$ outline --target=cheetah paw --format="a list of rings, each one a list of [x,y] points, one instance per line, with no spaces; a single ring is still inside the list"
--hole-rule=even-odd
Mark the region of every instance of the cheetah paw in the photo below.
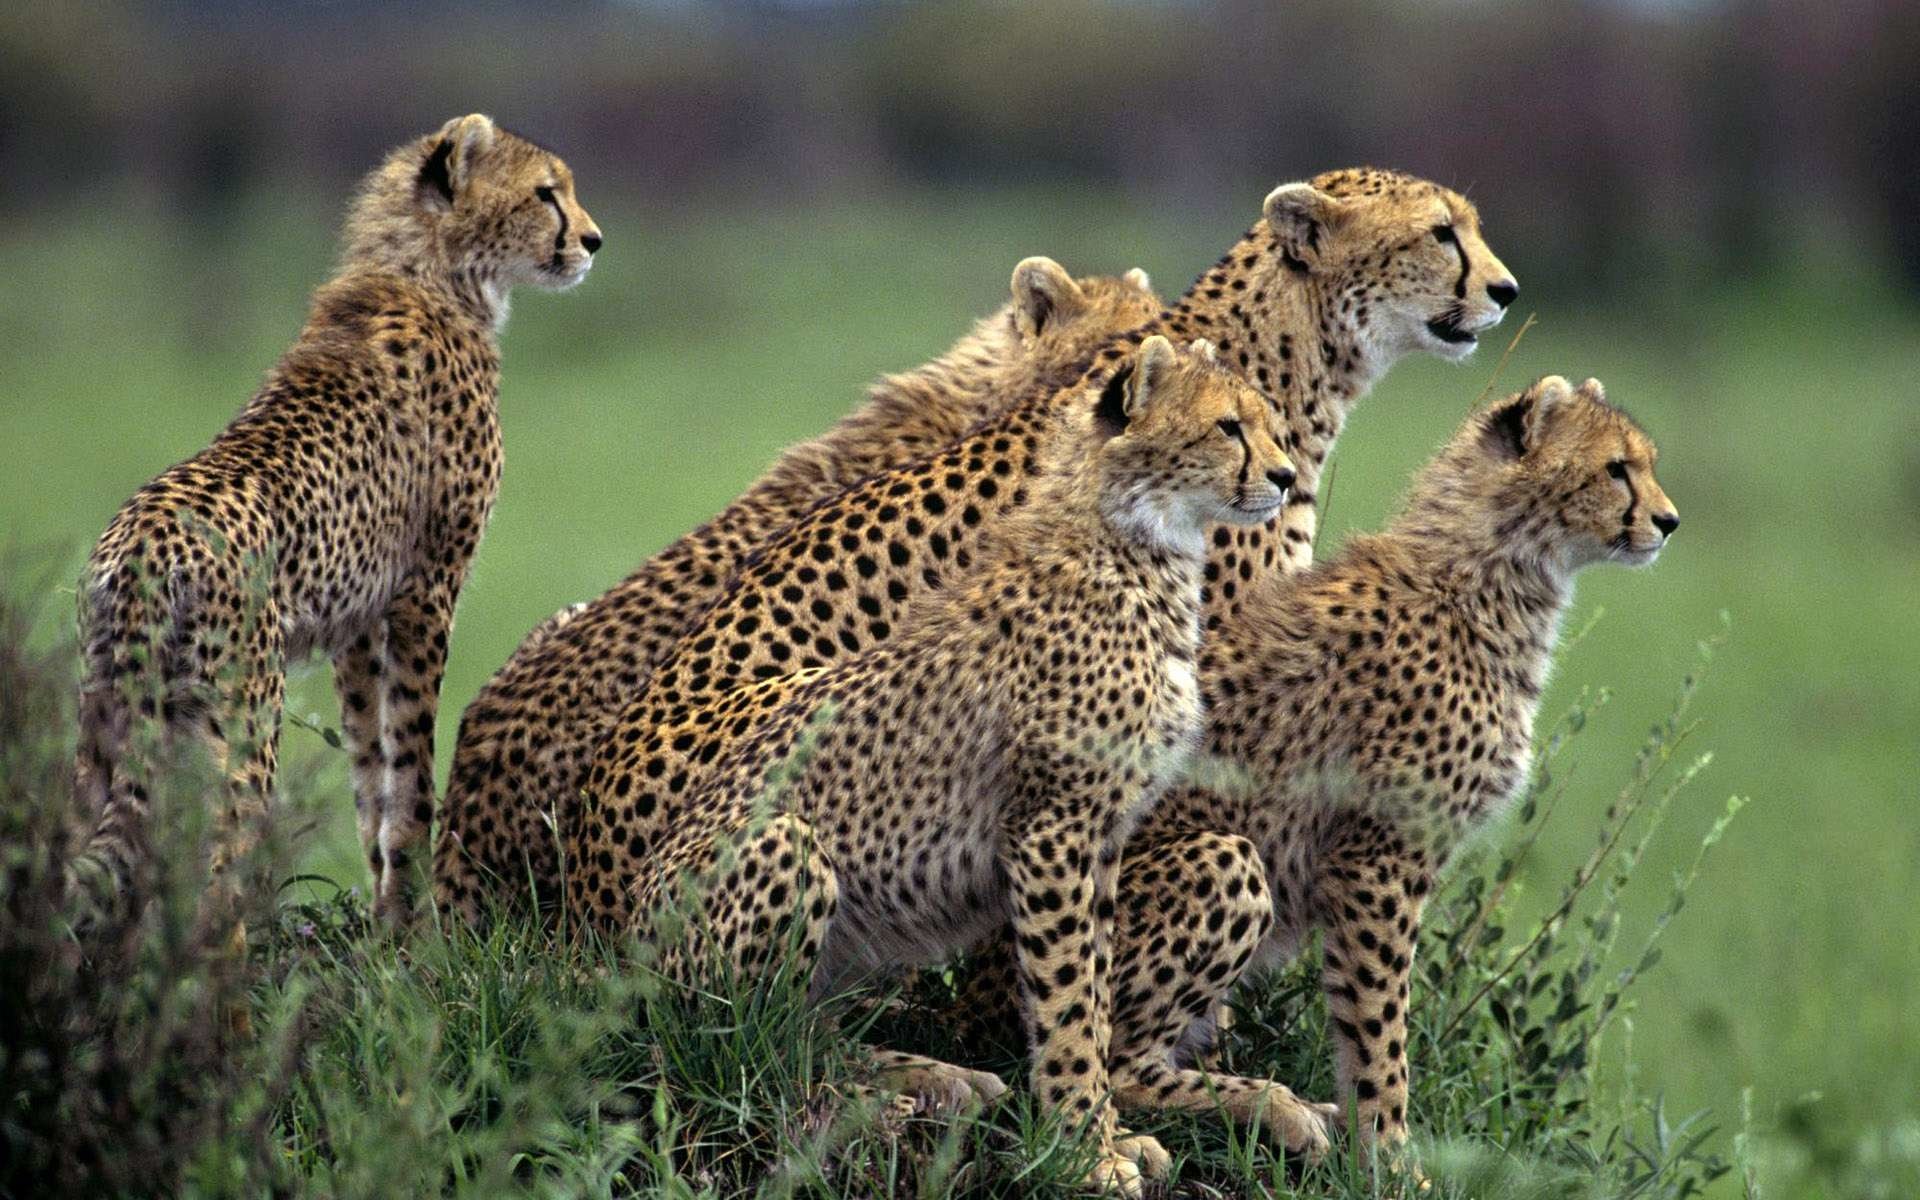
[[[1099,1193],[1122,1196],[1130,1200],[1135,1200],[1143,1194],[1142,1172],[1139,1166],[1132,1160],[1115,1151],[1111,1154],[1102,1156],[1090,1170],[1084,1182],[1086,1188]]]
[[[1382,1167],[1387,1171],[1402,1177],[1412,1184],[1416,1191],[1424,1193],[1432,1189],[1432,1181],[1422,1169],[1414,1153],[1407,1134],[1403,1128],[1394,1139],[1382,1138],[1379,1148]]]
[[[990,1105],[1008,1091],[1007,1085],[992,1073],[929,1060],[921,1063],[888,1067],[877,1074],[876,1081],[882,1087],[912,1097],[921,1111],[932,1113],[953,1113]]]
[[[1116,1128],[1113,1144],[1113,1152],[1120,1157],[1134,1163],[1144,1177],[1157,1179],[1166,1177],[1171,1168],[1171,1155],[1157,1139],[1149,1135],[1134,1134],[1124,1129]]]
[[[1276,1086],[1268,1095],[1263,1122],[1270,1136],[1280,1141],[1289,1153],[1302,1155],[1310,1163],[1318,1163],[1330,1149],[1330,1136],[1341,1124],[1341,1114],[1337,1104],[1306,1102],[1286,1087]]]

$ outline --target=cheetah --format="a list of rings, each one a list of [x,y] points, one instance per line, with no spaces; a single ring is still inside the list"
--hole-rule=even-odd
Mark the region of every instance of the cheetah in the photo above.
[[[1093,1181],[1137,1191],[1141,1168],[1164,1169],[1165,1150],[1117,1131],[1107,1103],[1107,918],[1122,844],[1201,729],[1194,666],[1200,643],[1199,594],[1211,523],[1258,524],[1279,513],[1294,472],[1268,429],[1266,398],[1217,363],[1204,340],[1180,351],[1158,334],[1145,339],[1076,420],[1063,423],[1044,451],[1056,466],[971,579],[929,604],[895,640],[837,663],[734,689],[672,727],[622,730],[618,763],[591,786],[585,806],[605,808],[604,843],[582,863],[586,919],[619,928],[658,911],[684,872],[701,880],[696,920],[665,950],[665,970],[682,978],[713,955],[752,975],[783,961],[817,966],[816,988],[846,976],[940,959],[1010,921],[1018,936],[1020,984],[1039,1100],[1094,1133],[1100,1149]],[[651,837],[626,821],[637,781],[688,778],[673,826]],[[614,842],[638,869],[611,873]],[[757,806],[772,804],[771,821],[756,821]]]
[[[820,666],[887,640],[917,603],[972,574],[979,552],[1025,504],[1044,476],[1039,449],[1052,424],[1092,402],[1111,370],[1156,328],[1183,339],[1226,330],[1218,358],[1268,397],[1269,416],[1300,475],[1279,518],[1257,527],[1223,525],[1214,530],[1202,594],[1209,626],[1231,617],[1249,581],[1307,559],[1316,522],[1312,485],[1352,402],[1398,356],[1422,348],[1457,357],[1471,332],[1490,328],[1514,297],[1516,285],[1479,236],[1477,215],[1464,199],[1434,184],[1384,172],[1354,169],[1276,188],[1266,199],[1262,220],[1170,310],[1099,349],[1082,385],[1018,404],[938,454],[869,478],[818,507],[757,550],[728,588],[663,660],[599,747],[604,761],[630,732],[681,724],[712,696],[753,680]],[[593,813],[558,831],[576,866],[606,839]],[[628,801],[662,823],[677,819],[675,799],[655,780]],[[639,869],[615,847],[611,876]],[[594,762],[588,785],[603,791],[604,762]]]
[[[572,173],[555,154],[473,113],[396,149],[363,182],[346,218],[342,265],[316,293],[305,327],[253,399],[209,447],[143,486],[114,516],[90,557],[82,602],[86,657],[77,779],[96,825],[80,867],[109,904],[128,891],[155,780],[131,744],[135,718],[158,719],[168,741],[204,743],[227,781],[216,822],[215,879],[261,831],[273,786],[286,666],[317,650],[332,656],[362,841],[383,915],[404,909],[407,871],[431,820],[434,718],[456,600],[495,498],[502,462],[497,412],[498,336],[515,285],[566,290],[586,277],[603,235],[576,198]]]
[[[1225,783],[1171,788],[1128,844],[1119,879],[1111,1079],[1121,1108],[1225,1109],[1316,1155],[1339,1108],[1303,1103],[1282,1085],[1191,1070],[1191,1051],[1208,1040],[1214,1007],[1249,962],[1291,958],[1312,930],[1323,932],[1323,986],[1335,1037],[1339,1088],[1353,1101],[1361,1135],[1392,1150],[1407,1138],[1409,978],[1421,911],[1452,848],[1499,812],[1527,777],[1534,720],[1577,571],[1596,562],[1650,565],[1680,521],[1653,474],[1656,448],[1629,416],[1607,402],[1601,384],[1550,377],[1473,415],[1417,478],[1403,511],[1381,534],[1353,539],[1334,560],[1253,588],[1242,613],[1210,634],[1201,658],[1201,685],[1209,716],[1202,759]]]
[[[1018,263],[1011,278],[1012,299],[937,359],[916,371],[885,377],[870,390],[868,402],[820,438],[792,448],[750,489],[713,520],[669,546],[601,597],[558,613],[531,632],[463,714],[434,860],[439,906],[478,921],[483,901],[511,904],[532,894],[542,910],[553,909],[560,862],[549,820],[572,826],[585,771],[605,726],[648,677],[656,661],[717,596],[750,550],[822,500],[867,476],[926,455],[993,415],[1004,397],[1075,381],[1088,355],[1113,334],[1146,322],[1162,306],[1143,270],[1076,280],[1052,259],[1036,256]]]

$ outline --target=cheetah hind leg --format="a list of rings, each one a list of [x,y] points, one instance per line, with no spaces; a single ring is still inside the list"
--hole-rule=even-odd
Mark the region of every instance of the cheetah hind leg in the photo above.
[[[830,864],[815,846],[809,825],[797,816],[782,813],[760,827],[717,838],[694,833],[670,839],[661,849],[636,898],[636,912],[654,914],[663,974],[688,983],[717,966],[741,980],[761,978],[775,970],[793,971],[799,978],[810,978],[837,907],[838,885]],[[865,1047],[874,1071],[869,1082],[875,1091],[909,1099],[905,1106],[889,1100],[885,1107],[923,1112],[957,1112],[991,1104],[1007,1091],[1007,1085],[994,1074],[903,1052]],[[679,878],[691,881],[691,894],[663,905],[662,886]]]
[[[1307,1102],[1276,1081],[1224,1075],[1183,1065],[1180,1045],[1191,1028],[1210,1019],[1268,931],[1272,918],[1264,871],[1254,846],[1246,838],[1210,833],[1178,835],[1129,846],[1121,873],[1114,985],[1114,1032],[1110,1059],[1117,1104],[1125,1110],[1223,1111],[1313,1162],[1324,1156],[1340,1116],[1337,1105]]]

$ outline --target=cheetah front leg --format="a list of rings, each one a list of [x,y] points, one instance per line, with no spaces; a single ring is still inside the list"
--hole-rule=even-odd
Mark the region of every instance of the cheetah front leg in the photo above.
[[[1232,1076],[1193,1068],[1183,1061],[1188,1030],[1205,1025],[1271,928],[1273,916],[1265,873],[1254,844],[1242,837],[1202,832],[1159,836],[1130,843],[1121,873],[1116,934],[1113,1047],[1110,1061],[1117,1102],[1124,1110],[1222,1111],[1313,1161],[1325,1154],[1338,1113],[1334,1105],[1307,1103],[1277,1081]]]
[[[375,859],[375,913],[391,923],[404,924],[412,915],[417,858],[425,847],[433,813],[435,722],[459,586],[458,572],[449,566],[420,567],[407,577],[385,613],[385,641],[377,658],[383,778],[377,809],[378,826],[369,860]]]
[[[1360,847],[1333,854],[1317,875],[1316,886],[1324,923],[1322,985],[1336,1039],[1337,1071],[1343,1096],[1352,1097],[1359,1135],[1395,1152],[1408,1138],[1407,1103],[1410,1080],[1406,1040],[1409,984],[1421,909],[1431,886],[1431,876],[1415,855]]]
[[[1112,948],[1111,921],[1119,864],[1118,846],[1105,846],[1086,813],[1099,810],[1073,788],[1041,799],[1022,787],[1006,848],[1021,999],[1032,1053],[1031,1084],[1042,1103],[1071,1122],[1084,1124],[1097,1141],[1097,1158],[1087,1182],[1131,1196],[1141,1194],[1143,1175],[1159,1177],[1168,1171],[1172,1159],[1155,1138],[1125,1134],[1115,1119],[1107,1062],[1111,1036],[1111,996],[1108,977]],[[1115,781],[1080,763],[1054,763],[1044,770],[1027,765],[1030,780],[1088,779],[1096,797],[1108,796]]]

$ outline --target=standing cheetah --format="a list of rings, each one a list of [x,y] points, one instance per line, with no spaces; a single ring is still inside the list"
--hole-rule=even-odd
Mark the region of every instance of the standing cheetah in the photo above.
[[[980,322],[947,353],[918,370],[886,377],[871,389],[868,402],[820,438],[792,448],[752,487],[713,520],[672,544],[598,599],[563,611],[534,630],[473,701],[463,716],[435,855],[436,886],[440,905],[477,920],[483,899],[501,903],[525,896],[530,878],[543,908],[555,901],[560,863],[549,821],[572,826],[586,769],[606,725],[648,677],[655,663],[723,590],[747,552],[815,505],[873,473],[922,457],[996,414],[1009,398],[1075,381],[1090,353],[1114,334],[1147,321],[1161,307],[1144,272],[1076,280],[1050,258],[1022,260],[1012,275],[1012,302]]]
[[[347,218],[342,267],[316,294],[305,328],[253,399],[208,448],[145,485],[115,515],[90,558],[83,607],[86,654],[78,780],[98,822],[81,867],[116,896],[125,893],[144,838],[152,770],[131,747],[135,717],[158,718],[170,736],[202,740],[230,783],[219,805],[216,875],[258,835],[273,784],[286,665],[316,650],[332,654],[362,836],[383,913],[405,907],[405,873],[431,818],[434,719],[456,599],[494,500],[502,462],[497,418],[498,336],[513,286],[568,289],[586,276],[602,235],[575,197],[572,174],[558,157],[475,113],[397,149],[364,182]]]
[[[1278,513],[1294,473],[1267,427],[1265,398],[1217,364],[1204,341],[1182,351],[1152,335],[1103,387],[1098,408],[1065,425],[1051,445],[1059,464],[971,579],[928,605],[896,640],[831,666],[746,685],[691,713],[683,725],[623,732],[621,762],[591,789],[585,807],[607,806],[606,841],[592,856],[584,911],[595,923],[621,925],[657,911],[686,871],[706,885],[694,896],[698,917],[666,951],[666,970],[684,977],[713,954],[752,974],[795,952],[821,988],[853,969],[881,970],[942,958],[1010,920],[1018,936],[1020,996],[1034,1043],[1034,1089],[1046,1105],[1092,1127],[1100,1152],[1094,1179],[1137,1190],[1140,1159],[1156,1171],[1166,1163],[1158,1144],[1117,1134],[1107,1102],[1107,933],[1115,871],[1126,836],[1179,764],[1202,722],[1194,673],[1208,525],[1260,523]],[[681,793],[676,820],[652,836],[627,823],[635,784],[652,778]],[[761,804],[776,808],[770,823],[755,818]],[[792,758],[810,728],[814,744]],[[613,874],[614,845],[627,861]]]
[[[1341,1089],[1354,1100],[1362,1134],[1394,1147],[1406,1138],[1408,984],[1421,910],[1452,847],[1502,808],[1526,778],[1534,719],[1577,570],[1596,562],[1651,564],[1680,520],[1654,477],[1655,447],[1629,417],[1606,402],[1600,383],[1549,378],[1472,416],[1416,481],[1404,511],[1382,534],[1352,540],[1333,561],[1253,588],[1240,615],[1209,635],[1200,666],[1210,725],[1202,754],[1232,785],[1173,787],[1128,844],[1121,872],[1114,988],[1113,1085],[1122,1108],[1224,1109],[1273,1131],[1293,1149],[1320,1152],[1335,1107],[1304,1104],[1280,1084],[1189,1070],[1192,1048],[1209,1040],[1214,1007],[1250,960],[1291,957],[1312,929],[1323,930],[1323,983],[1336,1042]]]
[[[1478,236],[1477,217],[1465,200],[1431,183],[1376,171],[1339,171],[1273,190],[1261,221],[1169,311],[1100,350],[1083,384],[1021,404],[936,455],[872,477],[821,505],[756,551],[727,590],[657,667],[651,680],[603,740],[588,784],[604,793],[602,776],[630,736],[684,721],[713,696],[749,681],[829,663],[891,637],[915,603],[972,574],[979,551],[1028,500],[1045,476],[1038,450],[1054,425],[1094,403],[1108,375],[1156,327],[1183,338],[1230,330],[1218,357],[1265,394],[1283,446],[1301,474],[1280,518],[1262,526],[1215,528],[1203,589],[1209,626],[1232,616],[1250,579],[1309,557],[1315,518],[1312,484],[1353,401],[1398,356],[1420,347],[1458,354],[1467,330],[1490,327],[1514,296],[1512,281]],[[577,826],[559,831],[578,870],[595,867],[584,847],[605,844],[600,814],[582,813]],[[659,780],[642,780],[624,808],[645,808],[658,823],[678,819],[677,800]],[[607,884],[622,873],[634,869],[635,857],[617,854]],[[1472,278],[1483,294],[1459,296]]]

